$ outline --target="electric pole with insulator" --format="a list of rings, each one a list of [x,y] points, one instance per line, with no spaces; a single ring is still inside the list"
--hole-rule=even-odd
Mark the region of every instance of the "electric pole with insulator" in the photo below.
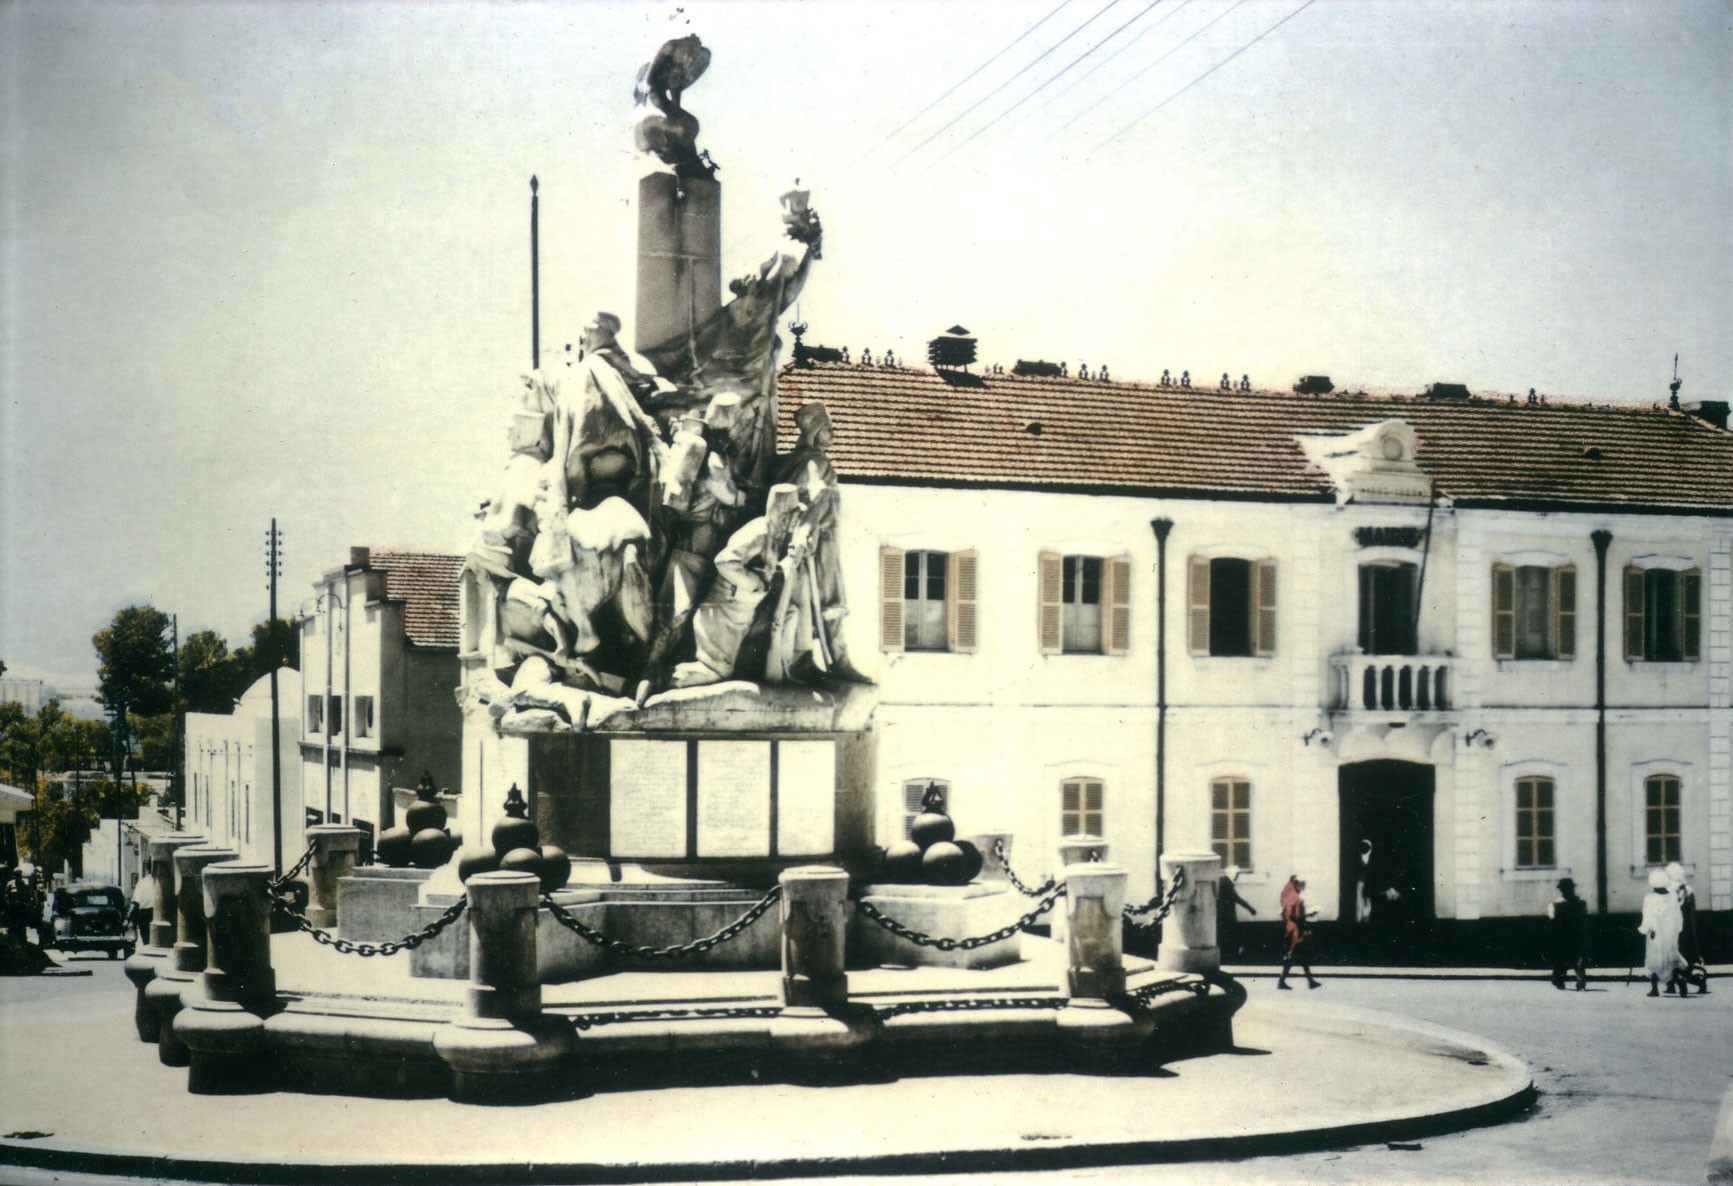
[[[279,662],[275,655],[270,655],[271,737],[271,761],[273,866],[280,874],[282,870],[282,798],[280,748]],[[274,632],[277,619],[277,583],[281,573],[281,555],[282,535],[273,516],[267,536],[267,588],[269,596],[269,612],[267,622],[267,640]]]

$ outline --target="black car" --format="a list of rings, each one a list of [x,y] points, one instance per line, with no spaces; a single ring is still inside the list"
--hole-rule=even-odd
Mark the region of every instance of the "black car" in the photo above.
[[[84,950],[104,950],[112,959],[130,955],[134,952],[134,943],[125,923],[126,902],[124,893],[116,886],[78,882],[54,889],[51,901],[51,934],[43,945],[68,953]]]

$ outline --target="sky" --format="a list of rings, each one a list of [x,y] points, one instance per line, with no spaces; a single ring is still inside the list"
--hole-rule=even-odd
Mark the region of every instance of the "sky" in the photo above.
[[[95,679],[91,636],[125,605],[148,603],[240,645],[266,612],[264,537],[273,516],[285,534],[279,612],[290,616],[353,543],[462,552],[503,458],[503,422],[530,360],[529,177],[539,177],[543,361],[600,308],[632,320],[635,223],[632,82],[663,39],[697,33],[715,56],[686,98],[723,183],[724,275],[747,272],[779,243],[778,196],[798,179],[825,221],[824,255],[797,308],[810,342],[923,359],[926,339],[958,323],[978,336],[983,363],[1042,358],[1153,380],[1164,369],[1286,387],[1299,373],[1329,373],[1339,385],[1415,391],[1436,380],[1579,399],[1664,400],[1676,352],[1686,400],[1733,395],[1733,8],[1722,2],[1424,3],[1389,0],[1043,0],[1021,3],[690,0],[686,3],[19,3],[0,10],[0,656],[11,673],[74,686]]]

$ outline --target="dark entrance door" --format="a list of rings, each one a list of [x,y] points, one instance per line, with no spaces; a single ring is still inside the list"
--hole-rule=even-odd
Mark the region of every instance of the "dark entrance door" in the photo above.
[[[1417,651],[1416,627],[1417,623],[1418,568],[1408,563],[1362,565],[1359,570],[1359,623],[1358,642],[1362,653],[1376,655],[1412,655]]]
[[[1339,771],[1340,825],[1340,921],[1348,952],[1367,963],[1419,963],[1427,959],[1434,912],[1433,879],[1433,825],[1434,767],[1387,759],[1342,766]]]

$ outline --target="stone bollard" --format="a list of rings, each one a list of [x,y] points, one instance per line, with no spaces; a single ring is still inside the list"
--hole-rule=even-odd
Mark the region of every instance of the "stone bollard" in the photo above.
[[[209,865],[238,859],[234,850],[198,845],[176,850],[173,859],[176,875],[177,938],[166,965],[145,988],[145,997],[158,1018],[158,1052],[161,1063],[171,1066],[188,1066],[188,1052],[173,1028],[173,1020],[184,1006],[188,989],[196,990],[199,975],[207,964],[207,929],[205,923],[202,883],[202,871]]]
[[[1065,870],[1069,964],[1067,986],[1071,1002],[1055,1017],[1058,1035],[1071,1055],[1086,1069],[1104,1071],[1128,1065],[1154,1026],[1143,1014],[1131,1015],[1114,1006],[1108,999],[1125,992],[1126,976],[1123,960],[1123,911],[1128,873],[1119,866],[1090,862],[1068,865]]]
[[[974,834],[968,838],[982,855],[982,868],[976,879],[982,882],[1004,884],[1010,880],[1007,871],[1012,850],[1013,834],[1008,831],[991,831]]]
[[[313,847],[309,868],[310,894],[306,917],[313,926],[323,929],[340,926],[337,909],[339,880],[351,874],[356,864],[362,832],[353,826],[340,824],[314,825],[306,829],[307,840]]]
[[[843,869],[826,866],[807,866],[785,869],[778,878],[782,889],[781,914],[781,959],[784,1002],[787,1006],[837,1009],[848,1002],[848,983],[844,968],[849,877]]]
[[[473,875],[466,884],[470,930],[470,984],[465,1018],[442,1027],[434,1037],[434,1049],[452,1069],[452,1099],[462,1102],[492,1102],[545,1097],[556,1086],[559,1063],[571,1054],[575,1044],[572,1026],[563,1019],[544,1016],[537,972],[537,925],[540,891],[540,877],[530,873],[501,871]]]
[[[1127,875],[1123,868],[1113,865],[1091,863],[1070,865],[1065,869],[1069,955],[1068,988],[1070,996],[1102,999],[1124,991],[1126,978],[1123,961],[1123,932],[1122,921]]]
[[[1062,840],[1058,846],[1063,865],[1067,867],[1108,861],[1109,856],[1109,845],[1103,838],[1092,836],[1074,836]]]
[[[270,946],[271,897],[268,889],[274,871],[269,865],[230,861],[207,865],[202,871],[203,906],[207,929],[207,964],[201,975],[202,991],[174,1017],[175,1034],[189,1051],[189,1091],[201,1094],[231,1094],[268,1089],[269,1079],[264,1040],[264,1018],[279,1009]]]
[[[1183,872],[1185,881],[1164,924],[1157,959],[1158,966],[1169,971],[1212,974],[1220,970],[1220,953],[1216,943],[1216,884],[1221,868],[1221,857],[1212,853],[1181,853],[1163,856],[1160,861],[1164,883],[1170,884],[1174,877]]]
[[[124,972],[135,987],[135,1027],[141,1041],[156,1043],[159,1039],[158,1015],[146,1000],[145,988],[166,965],[172,947],[176,940],[174,853],[180,849],[203,843],[202,837],[192,833],[173,833],[150,839],[146,874],[155,880],[156,898],[147,944],[126,961]]]

